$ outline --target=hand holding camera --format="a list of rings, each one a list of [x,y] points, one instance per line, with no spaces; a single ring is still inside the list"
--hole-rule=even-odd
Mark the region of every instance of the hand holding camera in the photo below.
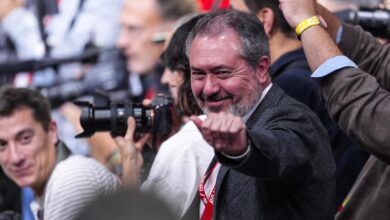
[[[139,184],[140,176],[139,176],[141,168],[143,164],[142,148],[150,137],[150,133],[145,133],[137,140],[134,139],[134,134],[136,127],[136,123],[134,117],[130,116],[127,121],[127,129],[125,137],[119,136],[115,137],[114,139],[117,146],[120,154],[123,167],[122,178],[123,184],[127,186],[138,186]]]

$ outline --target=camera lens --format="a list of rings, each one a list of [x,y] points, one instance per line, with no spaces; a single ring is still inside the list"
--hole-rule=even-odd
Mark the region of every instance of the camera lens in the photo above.
[[[164,95],[158,95],[153,101],[151,105],[146,107],[138,103],[132,103],[128,101],[122,102],[113,102],[108,106],[98,107],[88,102],[80,101],[75,102],[82,110],[80,118],[80,123],[83,129],[83,132],[77,135],[76,138],[89,137],[95,133],[101,131],[110,131],[113,136],[124,136],[127,130],[127,121],[128,117],[133,116],[135,120],[136,124],[135,132],[139,133],[143,133],[151,131],[156,134],[168,134],[171,130],[171,114],[169,110],[173,103],[173,99]]]
[[[96,132],[103,131],[110,131],[113,136],[124,136],[126,132],[127,128],[127,118],[131,116],[135,117],[136,125],[136,132],[145,132],[151,129],[153,124],[152,115],[152,109],[143,106],[138,104],[133,104],[129,102],[119,103],[111,103],[111,105],[107,107],[96,107],[88,102],[77,102],[76,104],[82,108],[82,112],[80,118],[80,123],[84,131],[80,134],[76,136],[76,138],[83,137],[89,137]]]

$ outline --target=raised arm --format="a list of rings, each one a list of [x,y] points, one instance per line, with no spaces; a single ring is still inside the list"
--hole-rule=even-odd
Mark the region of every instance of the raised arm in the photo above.
[[[321,78],[321,89],[330,115],[350,137],[371,153],[390,164],[390,139],[387,130],[390,120],[390,97],[388,80],[390,60],[389,49],[378,45],[374,38],[358,29],[345,25],[341,42],[341,49],[355,61],[361,69],[355,68],[352,62],[344,57],[337,68],[333,68],[334,64],[330,59],[342,54],[333,40],[335,36],[335,31],[339,25],[333,16],[323,8],[316,6],[315,0],[280,0],[280,6],[290,25],[294,28],[303,20],[319,13],[328,21],[329,28],[325,29],[319,26],[314,26],[307,29],[302,33],[301,38],[306,55],[312,70],[318,70],[313,74]],[[318,67],[328,69],[319,75]],[[320,65],[325,63],[329,65]]]
[[[390,60],[390,45],[383,45],[369,33],[364,31],[361,27],[346,24],[339,21],[338,18],[320,4],[316,4],[316,8],[317,14],[320,14],[326,22],[328,26],[326,29],[333,39],[336,39],[336,35],[342,25],[342,32],[338,46],[342,53],[356,63],[359,68],[364,71],[375,77],[383,89],[390,90],[390,76],[384,73],[390,72],[390,62],[386,62],[386,60]]]
[[[301,37],[303,47],[310,67],[313,71],[330,58],[338,56],[342,54],[332,37],[323,27],[317,25],[309,28],[302,32]],[[284,15],[290,26],[294,28],[298,26],[298,24],[307,19],[316,15],[317,15],[316,8],[317,6],[314,0],[280,0],[280,7]],[[337,23],[334,19],[329,25],[331,28],[333,36],[335,34],[333,29],[337,29]]]

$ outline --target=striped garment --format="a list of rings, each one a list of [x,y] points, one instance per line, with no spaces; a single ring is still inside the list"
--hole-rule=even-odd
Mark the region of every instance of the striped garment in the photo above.
[[[110,194],[118,188],[119,184],[117,177],[110,172],[101,164],[93,159],[84,157],[79,155],[73,155],[68,158],[57,165],[51,175],[45,189],[43,205],[43,218],[46,220],[70,220],[76,217],[86,205],[98,196]],[[36,219],[42,219],[37,216],[40,209],[39,198],[36,198],[30,205]]]

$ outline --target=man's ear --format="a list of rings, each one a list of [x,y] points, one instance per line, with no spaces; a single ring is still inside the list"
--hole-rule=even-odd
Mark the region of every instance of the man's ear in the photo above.
[[[271,81],[269,73],[270,64],[270,60],[268,56],[265,56],[261,57],[260,61],[258,64],[256,72],[256,77],[260,84],[264,86],[265,85],[269,85],[267,84]]]
[[[57,123],[55,121],[51,121],[49,124],[49,132],[50,138],[52,142],[53,144],[54,142],[54,144],[58,142],[58,132]]]
[[[271,8],[265,7],[266,8],[262,8],[256,15],[263,24],[264,29],[268,37],[270,37],[273,30],[273,28],[275,21],[275,14],[273,10]]]

